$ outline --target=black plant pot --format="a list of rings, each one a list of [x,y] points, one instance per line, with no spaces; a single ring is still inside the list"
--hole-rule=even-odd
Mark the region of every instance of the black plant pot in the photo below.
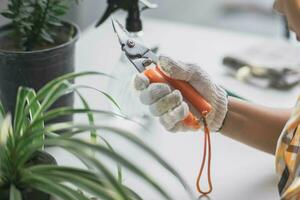
[[[36,151],[30,160],[27,164],[27,165],[31,166],[35,165],[40,164],[57,165],[56,159],[46,152],[42,151]],[[23,189],[21,188],[22,195],[22,199],[25,200],[49,200],[51,196],[48,194],[44,193],[40,191],[29,188],[25,188]],[[0,188],[0,200],[9,200],[9,188]]]
[[[75,45],[80,33],[79,28],[73,24],[65,22],[63,27],[56,30],[58,43],[57,41],[55,45],[43,47],[39,49],[31,51],[22,51],[10,47],[16,43],[12,30],[13,30],[11,25],[5,25],[0,28],[0,98],[6,110],[13,114],[15,109],[15,104],[17,91],[20,86],[25,86],[38,90],[48,82],[64,74],[69,73],[74,71],[75,49]],[[52,108],[55,108],[63,106],[72,106],[74,102],[74,97],[72,93],[60,99],[54,104]],[[71,121],[73,116],[67,116],[54,120],[57,121]]]

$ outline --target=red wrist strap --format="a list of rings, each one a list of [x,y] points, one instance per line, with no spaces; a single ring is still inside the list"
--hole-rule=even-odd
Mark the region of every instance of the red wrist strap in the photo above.
[[[196,185],[197,189],[198,192],[204,195],[206,195],[212,192],[213,188],[212,186],[211,173],[211,146],[210,133],[206,120],[206,116],[204,113],[203,117],[204,131],[204,148],[202,161],[201,165],[197,179]],[[205,165],[207,160],[207,172],[208,185],[208,189],[207,191],[203,191],[201,188],[201,183],[200,183]],[[207,156],[207,159],[206,158]]]

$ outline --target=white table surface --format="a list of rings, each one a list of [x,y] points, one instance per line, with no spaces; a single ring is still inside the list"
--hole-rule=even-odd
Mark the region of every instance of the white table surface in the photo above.
[[[205,28],[150,19],[145,19],[145,34],[144,41],[151,46],[159,44],[160,52],[181,60],[198,63],[203,67],[221,84],[242,96],[247,98],[254,102],[270,106],[281,107],[291,107],[298,96],[299,87],[287,92],[280,92],[273,90],[260,89],[241,83],[226,75],[224,68],[221,63],[222,57],[230,52],[239,50],[253,44],[258,43],[266,39],[261,37]],[[277,188],[277,183],[274,165],[274,157],[251,148],[218,134],[212,134],[213,156],[212,171],[214,190],[210,197],[201,199],[222,200],[265,200],[278,199]],[[195,181],[201,159],[203,135],[195,133],[179,134],[171,134],[164,131],[156,121],[151,128],[150,134],[143,130],[135,134],[152,147],[164,158],[175,167],[188,183],[196,194]],[[120,48],[116,36],[113,32],[110,22],[107,22],[97,30],[91,29],[84,33],[78,43],[77,54],[77,70],[95,70],[105,72],[109,72],[118,61],[121,54]],[[139,164],[152,175],[174,195],[174,199],[179,200],[188,199],[185,192],[175,179],[163,170],[151,159],[125,143],[114,137],[108,137],[111,143],[120,151]],[[124,182],[141,193],[146,200],[156,200],[160,198],[131,175],[126,173]],[[80,165],[68,154],[58,149],[49,149],[61,164]],[[100,108],[109,108],[102,98],[92,92],[85,92],[92,106]],[[87,78],[80,82],[108,91],[105,78],[100,81],[94,78]],[[120,127],[125,127],[130,130],[136,131],[136,126],[129,123],[113,122]],[[103,120],[99,118],[98,122],[103,124]]]

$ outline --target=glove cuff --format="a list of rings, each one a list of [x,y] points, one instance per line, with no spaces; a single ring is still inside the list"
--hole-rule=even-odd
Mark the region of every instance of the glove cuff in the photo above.
[[[213,112],[211,118],[209,117],[211,119],[209,124],[208,124],[210,129],[213,131],[218,131],[221,129],[228,110],[228,100],[226,91],[222,88],[220,86],[216,85],[216,89],[213,95],[213,101],[211,102],[213,107]]]

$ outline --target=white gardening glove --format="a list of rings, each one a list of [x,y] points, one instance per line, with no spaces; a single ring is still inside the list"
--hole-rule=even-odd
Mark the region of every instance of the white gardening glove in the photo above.
[[[187,117],[189,110],[198,117],[201,118],[200,113],[191,105],[187,102],[185,102],[179,90],[172,90],[169,85],[162,83],[154,83],[150,84],[149,79],[143,74],[137,74],[134,80],[134,86],[136,90],[140,91],[140,99],[143,104],[148,105],[152,114],[159,117],[161,124],[168,130],[173,132],[189,130],[181,121]],[[199,66],[191,64],[185,64],[181,62],[175,61],[165,56],[160,56],[159,61],[159,66],[166,74],[172,78],[186,81],[194,87],[202,96],[207,101],[211,104],[212,110],[207,117],[207,123],[210,130],[217,131],[221,128],[227,112],[227,107],[228,101],[226,92],[218,85],[214,83],[206,72],[202,70]]]

